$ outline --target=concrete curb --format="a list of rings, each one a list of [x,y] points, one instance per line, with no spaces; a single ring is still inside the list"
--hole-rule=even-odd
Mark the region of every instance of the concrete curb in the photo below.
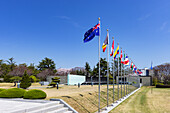
[[[50,101],[60,101],[61,104],[64,104],[64,107],[68,107],[70,111],[73,111],[73,113],[78,113],[76,110],[69,105],[64,101],[61,99],[50,99]]]
[[[130,93],[123,98],[120,98],[122,99],[116,102],[117,103],[113,103],[108,107],[104,107],[102,110],[101,108],[101,113],[107,113],[114,109],[116,107],[121,103],[132,95],[139,90],[140,90],[140,86],[139,88]],[[96,113],[98,113],[97,111]]]

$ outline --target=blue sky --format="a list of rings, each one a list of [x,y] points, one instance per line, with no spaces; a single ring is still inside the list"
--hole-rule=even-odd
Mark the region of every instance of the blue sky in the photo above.
[[[152,60],[154,65],[162,64],[170,61],[170,2],[169,0],[104,0],[65,0],[0,0],[0,46],[1,50],[0,55],[0,59],[6,60],[12,56],[17,63],[18,64],[25,63],[29,64],[34,62],[36,66],[40,60],[46,57],[52,58],[56,64],[56,68],[69,68],[77,66],[84,66],[85,62],[89,62],[92,68],[98,61],[98,37],[96,37],[91,41],[87,43],[83,43],[84,33],[98,22],[98,17],[101,17],[101,46],[106,36],[106,29],[109,29],[110,37],[110,49],[112,40],[111,37],[115,36],[115,43],[119,42],[120,46],[129,56],[134,62],[138,68],[150,67]],[[106,57],[106,53],[103,53],[101,48],[101,57]]]

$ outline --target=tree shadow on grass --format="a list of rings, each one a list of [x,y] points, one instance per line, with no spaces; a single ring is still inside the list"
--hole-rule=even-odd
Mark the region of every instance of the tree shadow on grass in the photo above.
[[[93,101],[84,96],[84,98],[91,102],[94,106],[98,107]],[[92,93],[89,93],[89,95],[92,95]],[[81,94],[79,95],[83,97],[83,95]]]

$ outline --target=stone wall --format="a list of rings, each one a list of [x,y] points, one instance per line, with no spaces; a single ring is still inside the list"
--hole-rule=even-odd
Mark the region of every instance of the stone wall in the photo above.
[[[150,86],[151,84],[151,80],[152,82],[151,77],[152,76],[145,76],[147,77],[141,76],[140,79],[142,79],[142,85],[145,86]]]

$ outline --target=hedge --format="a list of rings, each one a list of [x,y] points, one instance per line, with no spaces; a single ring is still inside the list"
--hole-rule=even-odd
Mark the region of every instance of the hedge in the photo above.
[[[4,89],[0,88],[0,92],[5,90],[7,89]]]
[[[13,88],[5,90],[4,90],[0,92],[0,98],[22,98],[23,97],[25,92],[27,92],[23,89],[17,88]]]
[[[35,89],[31,89],[33,90],[30,90],[25,93],[23,98],[26,99],[45,99],[47,95],[46,94],[44,91]]]

